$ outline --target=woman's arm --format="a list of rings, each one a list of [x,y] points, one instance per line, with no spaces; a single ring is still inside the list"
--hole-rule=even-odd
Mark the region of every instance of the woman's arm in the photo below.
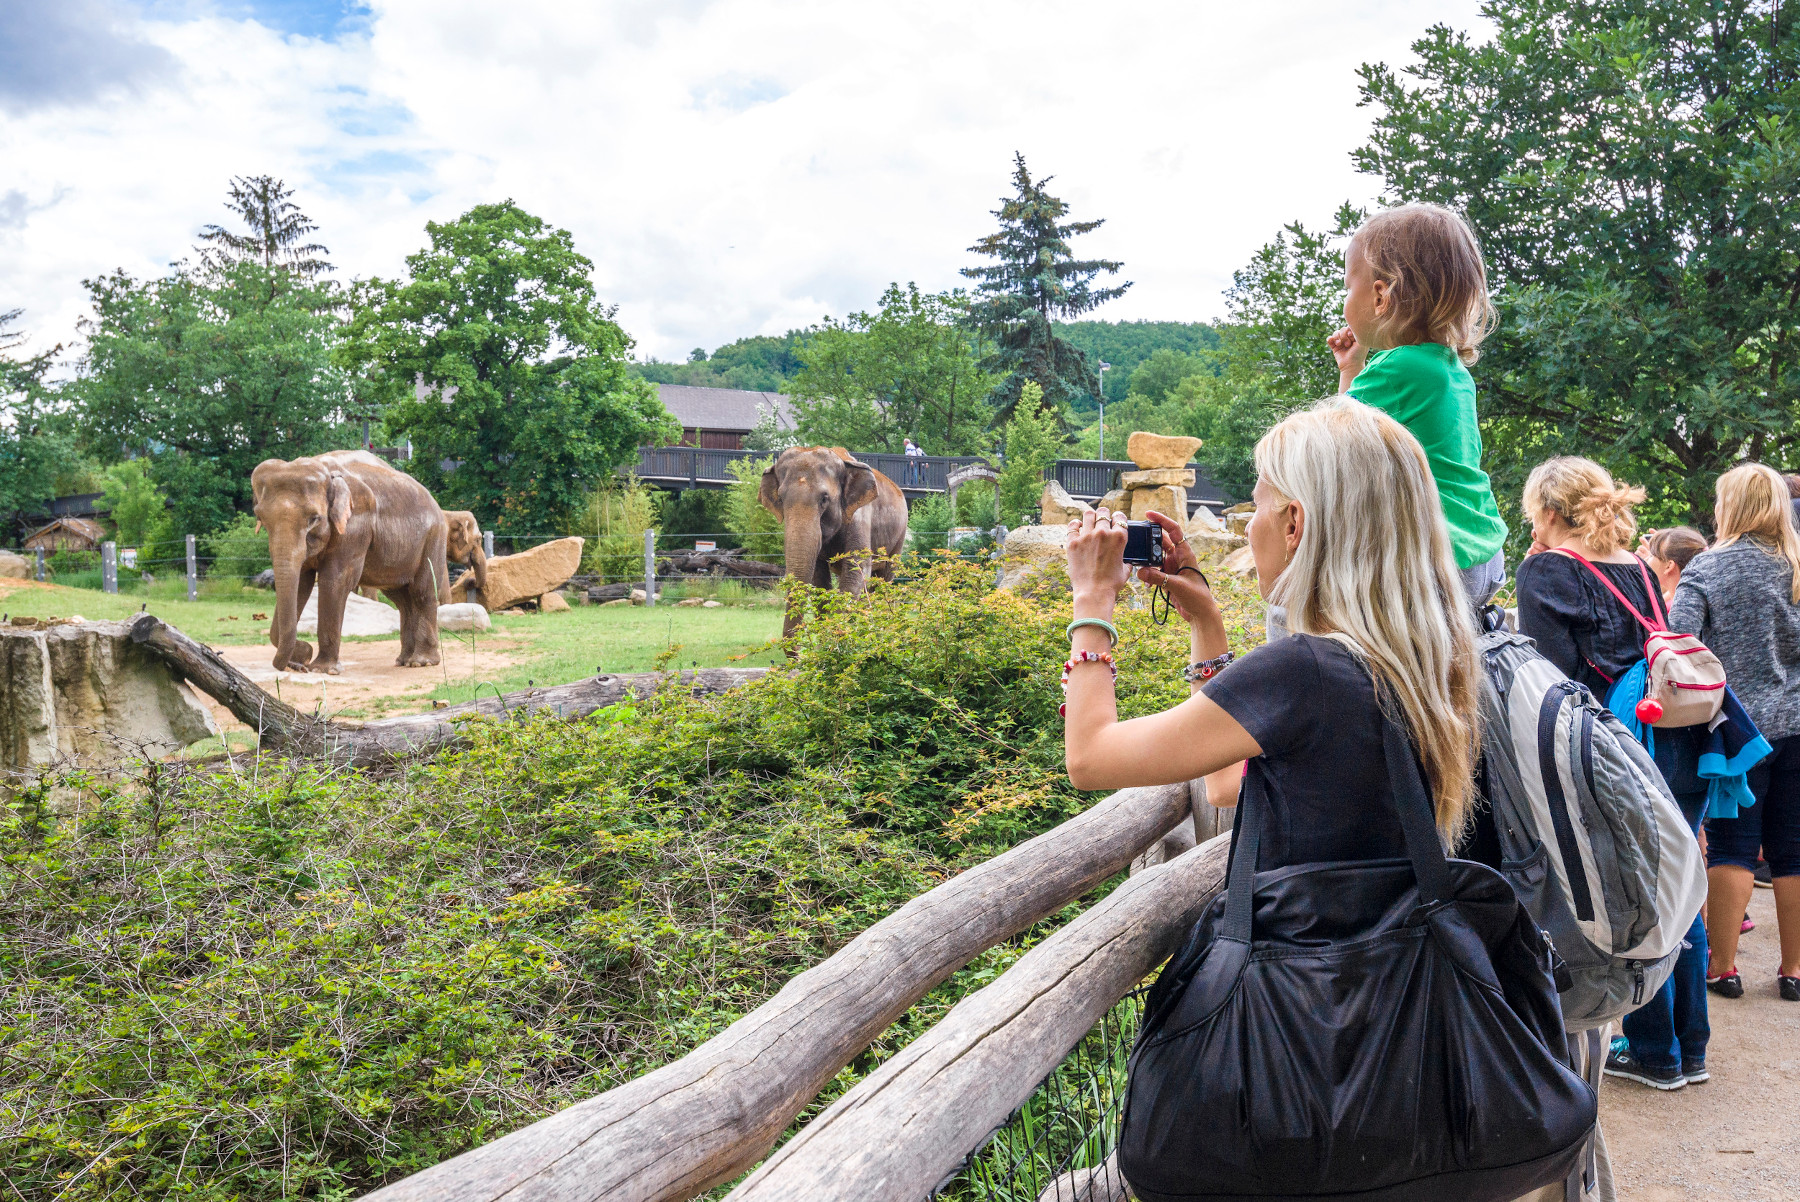
[[[1693,568],[1692,563],[1684,574],[1669,604],[1668,621],[1671,630],[1697,636],[1704,642],[1711,633],[1709,629],[1709,609],[1706,594],[1695,579],[1690,574]]]
[[[1078,663],[1071,669],[1066,708],[1066,763],[1071,783],[1083,790],[1174,783],[1215,774],[1237,773],[1239,762],[1262,751],[1245,729],[1219,706],[1197,691],[1184,703],[1168,711],[1124,722],[1118,720],[1112,675],[1103,663]],[[1110,619],[1128,571],[1122,561],[1126,530],[1110,515],[1086,514],[1069,539],[1069,573],[1074,592],[1074,616]],[[1194,560],[1179,526],[1163,515],[1153,515],[1164,530],[1166,548],[1164,570],[1142,569],[1139,574],[1148,582],[1165,587],[1177,608],[1190,621],[1190,650],[1197,660],[1215,657],[1227,649],[1223,621],[1211,593],[1195,574],[1179,570]],[[1102,629],[1082,626],[1073,636],[1074,651],[1109,651],[1109,639]],[[1223,797],[1227,790],[1222,780],[1216,795]],[[1235,801],[1235,776],[1230,789]]]
[[[1548,552],[1528,557],[1517,569],[1518,624],[1520,632],[1533,639],[1541,653],[1570,679],[1577,679],[1582,660],[1567,612],[1572,602],[1562,586],[1574,584],[1565,571],[1559,574],[1557,561],[1573,563],[1565,558]]]

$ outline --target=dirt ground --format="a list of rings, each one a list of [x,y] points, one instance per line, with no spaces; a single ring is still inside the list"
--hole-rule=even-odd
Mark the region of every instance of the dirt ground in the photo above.
[[[1737,963],[1746,985],[1746,996],[1733,1001],[1709,995],[1710,1044],[1707,1057],[1711,1080],[1668,1093],[1606,1077],[1601,1100],[1602,1124],[1611,1154],[1619,1198],[1625,1202],[1671,1202],[1688,1199],[1800,1199],[1800,1004],[1781,1001],[1777,993],[1778,944],[1772,891],[1757,888],[1750,907],[1758,928],[1741,939]]]
[[[269,692],[307,713],[322,705],[331,717],[370,718],[419,712],[430,705],[424,695],[447,682],[454,684],[487,678],[513,663],[512,654],[521,649],[505,640],[484,639],[477,650],[462,640],[448,639],[442,644],[443,664],[428,668],[396,667],[400,643],[394,640],[345,641],[340,654],[341,675],[334,676],[296,672],[277,672],[272,665],[273,649],[266,644],[216,646],[221,656]],[[223,707],[213,702],[213,713],[222,730],[248,730]]]

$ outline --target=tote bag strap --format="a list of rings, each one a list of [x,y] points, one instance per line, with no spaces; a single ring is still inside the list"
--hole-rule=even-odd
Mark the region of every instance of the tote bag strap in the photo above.
[[[1398,705],[1384,687],[1378,691],[1382,715],[1384,750],[1392,794],[1398,813],[1408,857],[1413,867],[1421,898],[1431,903],[1450,899],[1453,888],[1449,867],[1436,827],[1434,812],[1426,791],[1420,763],[1415,755]],[[1260,773],[1250,773],[1244,784],[1233,831],[1232,860],[1228,881],[1225,920],[1220,937],[1247,944],[1252,941],[1256,865],[1266,808],[1260,784]]]

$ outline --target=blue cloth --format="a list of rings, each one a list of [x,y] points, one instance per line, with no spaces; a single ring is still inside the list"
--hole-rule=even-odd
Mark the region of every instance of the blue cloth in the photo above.
[[[1708,781],[1707,817],[1735,818],[1740,810],[1756,803],[1745,777],[1749,769],[1770,754],[1771,749],[1730,688],[1726,686],[1721,712],[1703,736],[1699,760],[1699,776]],[[1647,661],[1640,660],[1616,681],[1607,694],[1606,705],[1654,757],[1655,748],[1653,727],[1638,720],[1635,707],[1644,698],[1647,682]]]

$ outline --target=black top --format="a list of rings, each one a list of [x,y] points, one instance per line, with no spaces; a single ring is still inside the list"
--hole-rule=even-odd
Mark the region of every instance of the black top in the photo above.
[[[1587,686],[1595,696],[1604,700],[1612,683],[1644,657],[1643,648],[1648,632],[1582,563],[1562,554],[1545,552],[1529,556],[1516,571],[1519,631],[1535,641],[1539,651],[1568,677]],[[1638,560],[1625,564],[1594,563],[1644,617],[1654,620],[1663,610],[1652,608]]]
[[[1406,851],[1386,768],[1381,719],[1370,669],[1342,643],[1323,637],[1295,634],[1256,649],[1207,684],[1202,691],[1255,737],[1264,754],[1249,761],[1248,772],[1260,786],[1265,805],[1257,868],[1260,872],[1293,864],[1405,857]]]

